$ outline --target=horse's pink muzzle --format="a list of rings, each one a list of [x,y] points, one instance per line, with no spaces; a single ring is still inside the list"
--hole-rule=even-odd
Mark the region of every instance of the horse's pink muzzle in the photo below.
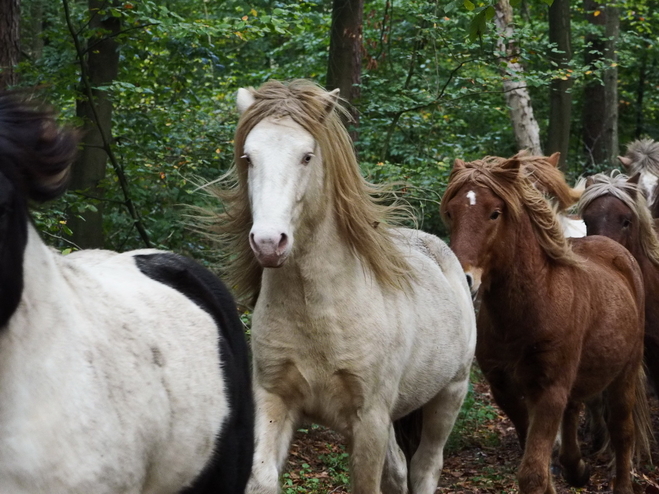
[[[250,245],[258,261],[263,267],[276,268],[281,266],[286,260],[290,252],[290,242],[286,233],[263,232],[258,232],[251,230],[249,237]]]

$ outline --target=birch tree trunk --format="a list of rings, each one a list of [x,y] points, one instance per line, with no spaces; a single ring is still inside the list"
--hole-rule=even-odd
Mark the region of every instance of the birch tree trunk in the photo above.
[[[542,155],[539,126],[534,116],[530,97],[524,79],[524,69],[517,59],[515,46],[512,41],[513,29],[512,23],[513,15],[509,0],[499,0],[496,9],[495,21],[499,35],[497,43],[499,51],[503,54],[503,60],[506,64],[503,70],[503,89],[507,105],[509,109],[515,137],[519,149],[529,149],[534,155]]]
[[[20,15],[20,0],[0,0],[0,90],[6,89],[8,86],[16,84],[18,81],[17,75],[14,70],[14,66],[18,64],[20,55],[20,47],[19,43],[20,35],[19,23]]]

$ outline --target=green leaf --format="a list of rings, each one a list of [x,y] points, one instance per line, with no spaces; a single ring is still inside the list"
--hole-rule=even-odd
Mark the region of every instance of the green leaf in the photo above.
[[[464,0],[464,6],[468,11],[472,11],[475,9],[475,5],[469,0]]]

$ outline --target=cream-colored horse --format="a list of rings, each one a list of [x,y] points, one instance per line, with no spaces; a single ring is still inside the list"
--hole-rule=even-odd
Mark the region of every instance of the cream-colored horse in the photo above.
[[[257,90],[239,89],[237,103],[241,116],[235,138],[237,186],[219,193],[227,207],[216,228],[232,246],[234,287],[241,296],[258,297],[253,313],[252,340],[255,395],[257,407],[257,448],[248,493],[276,493],[293,432],[303,420],[324,424],[346,435],[349,446],[353,494],[404,493],[429,494],[435,492],[443,463],[443,449],[465,396],[476,339],[474,313],[464,274],[455,256],[441,240],[421,231],[393,228],[386,223],[393,210],[372,200],[376,188],[362,179],[349,137],[335,110],[338,95],[303,80],[286,84],[270,81]],[[421,407],[423,421],[420,445],[412,459],[409,478],[405,458],[395,438],[393,422]]]

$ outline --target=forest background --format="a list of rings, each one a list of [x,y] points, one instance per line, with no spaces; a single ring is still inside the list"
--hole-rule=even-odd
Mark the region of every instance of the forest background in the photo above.
[[[657,138],[659,105],[659,10],[654,0],[610,2],[553,0],[502,0],[497,2],[410,0],[299,0],[284,2],[273,0],[160,0],[156,1],[76,0],[8,0],[0,3],[0,87],[26,87],[61,111],[60,120],[84,128],[82,151],[74,172],[72,189],[64,198],[35,211],[36,220],[49,242],[64,251],[80,247],[102,247],[119,250],[149,246],[166,248],[212,263],[216,257],[211,242],[185,226],[183,204],[207,204],[208,198],[197,190],[198,183],[215,179],[231,166],[233,132],[238,116],[233,106],[238,87],[258,86],[268,79],[308,78],[330,88],[339,87],[352,106],[355,121],[349,124],[364,174],[374,181],[398,181],[400,194],[418,209],[420,228],[444,235],[437,208],[454,158],[470,160],[487,155],[511,156],[524,146],[546,154],[562,151],[562,168],[570,178],[613,167],[620,147],[639,136]]]

